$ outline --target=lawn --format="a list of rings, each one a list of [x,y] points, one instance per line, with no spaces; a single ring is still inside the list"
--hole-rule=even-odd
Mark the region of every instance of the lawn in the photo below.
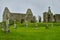
[[[51,26],[51,23],[48,23],[49,27],[47,30],[45,27],[46,24],[44,23],[38,23],[38,29],[35,28],[35,23],[29,23],[29,24],[28,28],[25,27],[25,23],[21,24],[17,23],[17,28],[15,30],[12,24],[10,27],[10,32],[8,33],[3,32],[0,27],[0,40],[60,40],[60,24],[59,26],[60,23],[54,23],[54,27]]]

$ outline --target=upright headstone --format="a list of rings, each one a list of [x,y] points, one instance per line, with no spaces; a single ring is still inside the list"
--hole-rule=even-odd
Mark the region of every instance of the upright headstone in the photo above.
[[[8,17],[6,20],[6,32],[10,32],[9,21]]]
[[[26,28],[28,28],[28,18],[27,20],[28,16],[26,13],[25,20]]]
[[[48,29],[48,24],[46,24],[46,29]]]
[[[16,20],[14,20],[14,28],[16,29],[17,28],[16,24]]]
[[[39,22],[37,17],[35,26],[36,28],[34,29],[38,29],[38,22]]]
[[[46,29],[48,29],[48,25],[47,20],[46,18]]]
[[[26,21],[26,28],[28,28],[28,21],[26,19],[25,23]]]
[[[52,18],[52,28],[53,26],[54,18],[53,20]]]

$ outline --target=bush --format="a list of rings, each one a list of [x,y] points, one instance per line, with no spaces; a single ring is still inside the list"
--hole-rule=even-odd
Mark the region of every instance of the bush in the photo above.
[[[14,22],[13,20],[9,20],[11,26],[12,24],[13,26]]]

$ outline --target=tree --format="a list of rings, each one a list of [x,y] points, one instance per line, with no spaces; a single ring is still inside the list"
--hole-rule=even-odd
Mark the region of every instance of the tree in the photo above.
[[[38,20],[39,18],[39,22],[41,22],[41,16],[39,16]]]

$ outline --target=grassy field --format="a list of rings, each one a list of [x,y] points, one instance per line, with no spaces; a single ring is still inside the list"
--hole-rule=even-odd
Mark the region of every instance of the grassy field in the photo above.
[[[51,23],[48,23],[49,27],[49,29],[46,29],[45,26],[47,24],[43,23],[38,23],[38,29],[35,28],[35,23],[29,23],[29,24],[28,28],[26,28],[24,23],[22,24],[17,23],[17,28],[15,30],[12,24],[10,27],[10,33],[6,33],[2,31],[1,32],[1,27],[0,30],[0,40],[60,40],[60,23],[56,23],[52,24],[55,26],[53,27],[52,28]]]

